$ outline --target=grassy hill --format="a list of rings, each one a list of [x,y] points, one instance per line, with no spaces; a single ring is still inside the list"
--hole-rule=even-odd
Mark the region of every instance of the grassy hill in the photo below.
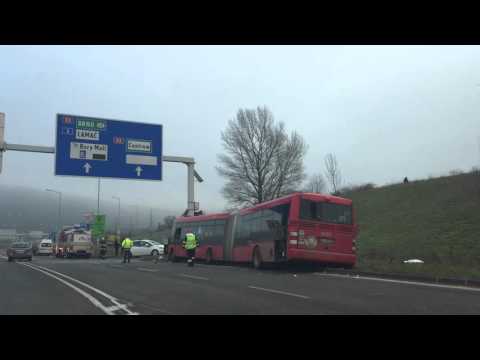
[[[411,182],[407,184],[399,184],[359,191],[352,191],[344,196],[353,199],[360,228],[360,234],[358,240],[358,269],[368,271],[380,271],[401,273],[405,272],[441,276],[480,278],[480,173],[478,172]],[[403,260],[417,258],[423,260],[426,264],[403,264]]]

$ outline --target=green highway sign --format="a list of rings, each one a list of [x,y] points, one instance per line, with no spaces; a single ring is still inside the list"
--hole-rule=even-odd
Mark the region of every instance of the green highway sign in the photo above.
[[[91,227],[92,231],[92,235],[95,237],[100,237],[104,236],[105,230],[106,215],[96,215],[95,218],[94,222]]]

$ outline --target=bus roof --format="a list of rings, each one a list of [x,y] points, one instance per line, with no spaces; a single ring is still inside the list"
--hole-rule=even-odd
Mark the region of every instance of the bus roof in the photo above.
[[[239,213],[243,215],[243,214],[262,209],[284,204],[290,201],[293,197],[301,196],[307,199],[319,201],[330,201],[334,203],[346,205],[351,205],[353,200],[349,199],[340,197],[326,194],[315,193],[303,192],[296,192],[291,194],[275,199],[261,203],[257,205],[240,210]]]
[[[353,200],[326,194],[303,192],[296,192],[291,194],[272,200],[261,203],[257,205],[239,210],[238,213],[242,215],[248,213],[258,210],[288,203],[293,197],[301,196],[309,200],[324,201],[328,201],[339,204],[346,205],[351,205]],[[226,219],[233,214],[226,212],[222,213],[218,213],[206,215],[194,216],[182,216],[176,218],[176,222],[192,222],[212,220],[221,220]]]
[[[332,195],[327,194],[311,193],[304,192],[303,194],[302,192],[302,196],[308,199],[309,198],[313,199],[326,200],[335,203],[345,205],[350,205],[352,204],[352,200],[350,199]]]
[[[214,214],[202,215],[196,216],[178,217],[176,218],[176,222],[195,222],[200,221],[217,220],[221,220],[226,219],[231,215],[228,213],[216,213]]]

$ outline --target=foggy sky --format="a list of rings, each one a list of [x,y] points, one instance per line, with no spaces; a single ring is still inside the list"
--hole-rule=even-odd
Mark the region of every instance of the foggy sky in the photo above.
[[[220,193],[224,180],[216,174],[217,154],[222,151],[220,133],[240,107],[254,108],[259,105],[269,107],[277,120],[285,122],[288,131],[297,130],[310,146],[304,163],[309,174],[324,170],[324,156],[329,152],[336,153],[345,184],[399,182],[406,176],[413,179],[439,175],[454,169],[468,170],[479,163],[480,109],[480,47],[476,46],[0,46],[0,112],[6,113],[6,142],[54,146],[55,114],[60,113],[161,124],[164,130],[164,155],[193,156],[196,161],[196,169],[205,181],[196,185],[196,199],[205,211],[222,211],[226,204]],[[101,200],[114,203],[111,196],[118,196],[126,203],[171,210],[186,209],[187,171],[184,165],[165,162],[163,182],[102,179]],[[4,156],[0,185],[20,185],[41,189],[50,188],[74,195],[97,198],[97,180],[54,176],[53,154],[34,154],[9,151]]]

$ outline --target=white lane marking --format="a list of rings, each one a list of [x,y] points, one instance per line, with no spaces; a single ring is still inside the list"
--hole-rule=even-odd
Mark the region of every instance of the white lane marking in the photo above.
[[[247,286],[250,288],[267,292],[275,293],[284,295],[296,297],[306,299],[310,299],[310,297],[302,295],[286,292],[278,290],[264,288],[260,287],[252,286]]]
[[[39,265],[35,264],[36,265],[30,265],[30,267],[35,268],[39,268],[36,270],[42,269],[44,270],[63,277],[79,284],[103,296],[109,300],[113,303],[118,306],[122,306],[125,304],[122,304],[114,297],[88,284],[76,279],[62,273],[60,273],[51,269],[43,267]],[[128,315],[138,315],[138,313],[133,312],[127,309],[125,309]],[[26,264],[21,264],[24,265],[28,265]]]
[[[136,269],[140,271],[154,272],[158,272],[159,270],[154,269],[144,268],[139,267],[139,268]]]
[[[124,266],[120,265],[116,265],[108,264],[109,267],[116,268],[126,268]]]
[[[194,279],[203,280],[209,280],[208,278],[197,276],[190,275],[184,274],[179,274],[180,276]]]
[[[46,271],[42,270],[30,265],[31,264],[22,264],[34,270],[38,271],[59,281],[72,289],[77,292],[88,300],[95,306],[101,310],[108,315],[114,315],[111,309],[110,309],[102,304],[95,298],[81,289],[59,277],[56,276]]]
[[[129,305],[122,304],[124,305],[120,305],[112,306],[108,307],[109,310],[114,312],[115,311],[122,310],[126,311],[128,310],[127,307]]]
[[[421,282],[402,280],[387,279],[371,277],[361,276],[354,276],[338,274],[330,274],[314,273],[315,275],[320,276],[325,276],[347,278],[352,279],[365,280],[386,282],[402,284],[411,285],[416,285],[428,287],[435,287],[440,288],[461,290],[472,291],[480,291],[480,288],[476,288],[463,286],[459,286],[440,284],[425,283]]]

